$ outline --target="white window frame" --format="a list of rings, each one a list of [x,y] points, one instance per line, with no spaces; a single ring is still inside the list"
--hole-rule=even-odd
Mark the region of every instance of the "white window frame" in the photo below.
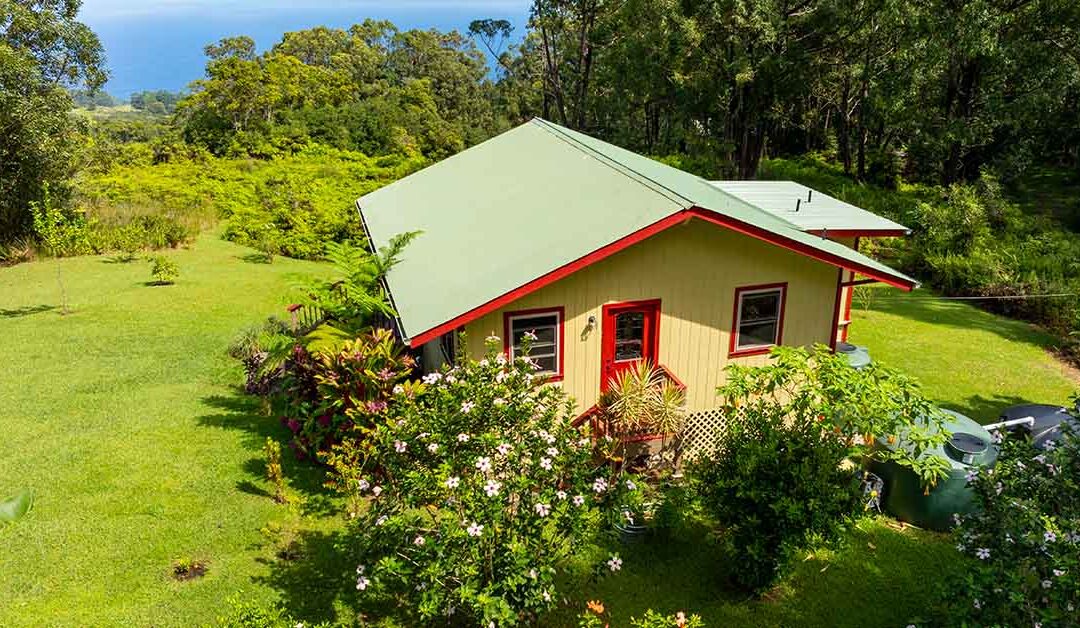
[[[512,360],[518,357],[515,352],[515,339],[514,324],[517,320],[551,316],[554,317],[553,335],[554,353],[529,356],[533,358],[554,358],[555,367],[554,371],[545,370],[537,371],[537,374],[557,378],[564,376],[562,372],[563,358],[563,311],[557,308],[508,313],[506,317],[506,345],[508,357]]]
[[[737,289],[735,309],[735,322],[732,332],[734,336],[731,347],[730,355],[739,355],[771,348],[782,343],[787,286],[786,284],[757,288]],[[770,322],[775,319],[776,325],[773,342],[765,344],[742,345],[740,339],[743,323],[743,302],[746,297],[766,294],[779,293],[775,318],[766,318],[746,321],[747,324]]]

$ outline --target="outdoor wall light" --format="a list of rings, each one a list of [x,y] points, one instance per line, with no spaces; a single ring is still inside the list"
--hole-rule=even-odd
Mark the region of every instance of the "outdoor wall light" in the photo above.
[[[581,339],[582,341],[586,340],[596,326],[596,315],[590,315],[587,321],[587,324],[581,333]]]

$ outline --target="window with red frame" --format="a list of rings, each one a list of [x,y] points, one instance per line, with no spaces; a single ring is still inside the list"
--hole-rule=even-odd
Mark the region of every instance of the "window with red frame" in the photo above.
[[[539,373],[554,376],[561,375],[562,355],[562,310],[552,310],[511,313],[506,315],[507,339],[510,358],[523,357],[523,342],[525,335],[531,333],[536,337],[531,341],[528,357],[539,365]]]
[[[731,350],[732,355],[750,354],[767,352],[770,348],[781,343],[786,293],[786,283],[766,286],[740,288],[736,290],[735,320]]]

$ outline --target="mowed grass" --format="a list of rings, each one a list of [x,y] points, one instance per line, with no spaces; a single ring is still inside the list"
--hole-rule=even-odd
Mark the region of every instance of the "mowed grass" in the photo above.
[[[324,273],[325,267],[280,258],[272,264],[249,263],[250,251],[207,235],[188,250],[168,252],[182,273],[176,286],[150,287],[148,263],[116,264],[102,257],[49,261],[0,270],[0,341],[8,361],[0,380],[0,420],[5,452],[0,458],[0,496],[28,486],[38,492],[34,511],[16,525],[0,527],[0,626],[193,626],[212,621],[239,590],[249,599],[281,599],[303,621],[348,617],[350,565],[336,548],[341,520],[320,485],[322,472],[284,457],[290,484],[312,504],[305,558],[291,562],[274,561],[259,529],[287,516],[267,495],[260,450],[267,434],[283,439],[285,432],[236,391],[241,371],[223,352],[238,329],[282,310],[291,286],[303,276]],[[807,552],[792,575],[763,600],[749,600],[729,587],[725,573],[733,557],[722,554],[707,529],[690,527],[671,537],[618,548],[625,561],[621,574],[595,582],[577,580],[563,591],[570,604],[544,624],[570,627],[588,599],[604,600],[617,627],[648,609],[695,612],[714,626],[897,626],[924,615],[945,576],[963,567],[946,536],[897,526],[886,518],[860,520],[837,548]],[[1003,406],[1024,401],[1063,403],[1076,384],[1047,351],[1052,339],[1027,325],[986,314],[964,304],[882,290],[855,305],[852,341],[870,346],[872,356],[917,376],[933,400],[986,422]],[[183,584],[170,579],[171,562],[184,557],[209,561],[208,575]],[[58,263],[74,312],[59,316]]]
[[[281,313],[291,286],[305,276],[326,272],[316,264],[280,259],[269,265],[243,261],[252,252],[207,234],[189,249],[163,253],[177,262],[181,275],[175,286],[150,287],[148,262],[114,263],[102,257],[53,260],[0,269],[0,342],[5,364],[0,372],[1,498],[25,487],[37,492],[32,512],[16,525],[0,526],[0,626],[190,626],[213,620],[224,608],[225,600],[243,588],[249,596],[270,597],[275,593],[260,580],[269,572],[259,529],[282,512],[263,492],[261,446],[267,434],[281,435],[278,427],[234,391],[241,371],[225,354],[228,342],[241,327]],[[209,561],[209,573],[200,580],[181,583],[170,579],[171,562],[185,557]],[[320,479],[314,471],[290,463],[286,469],[297,486],[317,487]],[[61,317],[57,270],[58,264],[73,313]]]
[[[1025,322],[1007,319],[978,309],[969,302],[941,300],[925,289],[906,294],[887,288],[873,287],[859,290],[853,304],[850,341],[868,347],[873,358],[904,371],[920,381],[927,396],[944,407],[955,410],[983,423],[995,422],[1001,409],[1021,403],[1042,403],[1069,405],[1069,396],[1080,389],[1075,370],[1066,366],[1051,353],[1055,343],[1052,336]]]

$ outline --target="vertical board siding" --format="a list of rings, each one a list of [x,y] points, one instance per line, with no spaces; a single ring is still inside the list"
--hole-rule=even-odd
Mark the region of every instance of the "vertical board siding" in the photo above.
[[[555,306],[565,307],[565,378],[560,384],[577,402],[580,412],[597,402],[600,389],[602,306],[609,303],[660,298],[659,360],[687,385],[687,403],[691,412],[716,407],[715,388],[722,383],[728,358],[735,288],[748,285],[789,282],[783,336],[785,345],[829,344],[836,293],[837,268],[798,254],[695,219],[685,225],[667,230],[466,325],[468,354],[475,358],[484,354],[484,339],[490,335],[503,335],[503,312]],[[769,356],[751,356],[732,359],[740,364],[764,364]],[[587,329],[590,315],[597,319],[594,328]]]

